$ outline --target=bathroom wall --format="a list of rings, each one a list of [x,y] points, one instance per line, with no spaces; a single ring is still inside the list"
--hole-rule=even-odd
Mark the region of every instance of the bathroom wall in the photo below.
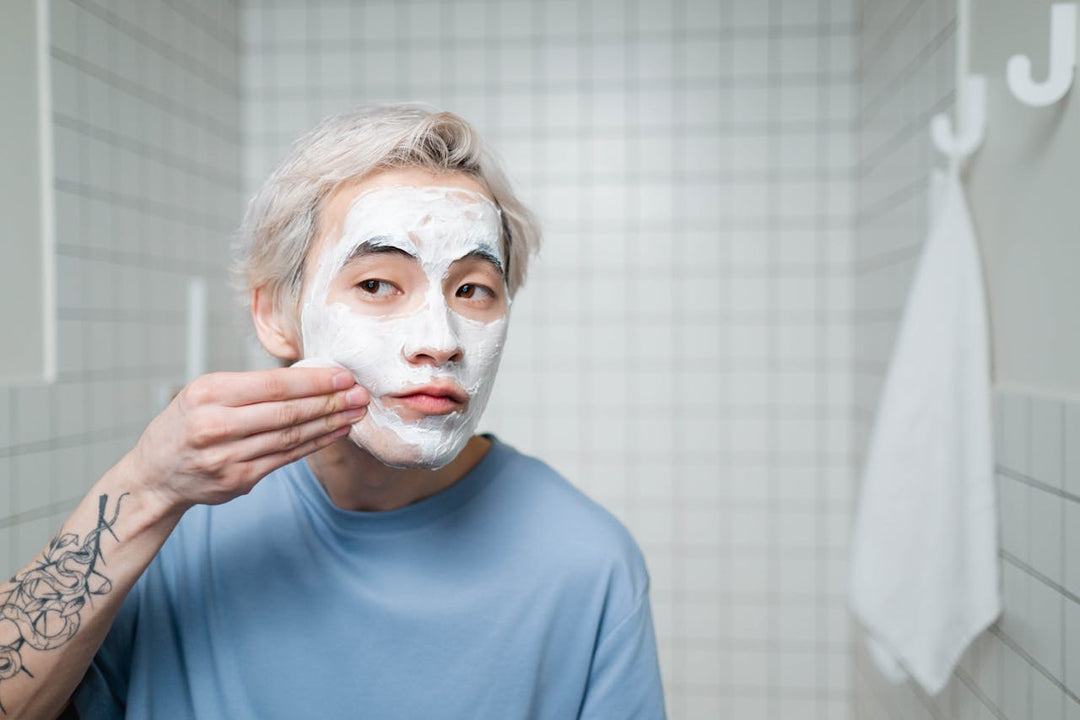
[[[1080,267],[1080,245],[1075,228],[1080,220],[1076,200],[1077,160],[1080,156],[1080,107],[1075,89],[1059,103],[1045,108],[1030,108],[1015,99],[1004,80],[1008,58],[1019,52],[1031,57],[1034,79],[1043,80],[1048,72],[1050,0],[996,1],[975,4],[972,13],[971,71],[987,75],[989,127],[986,142],[971,164],[969,183],[972,210],[979,222],[991,303],[996,378],[1000,385],[1055,396],[1080,396],[1080,326],[1070,320],[1080,316],[1080,290],[1076,282],[1076,269]]]
[[[992,718],[1003,720],[1080,718],[1080,407],[1075,396],[1077,329],[1072,321],[1080,294],[1068,280],[1076,264],[1069,192],[1080,126],[1066,121],[1071,105],[1036,111],[1014,101],[1004,83],[1004,63],[1014,51],[1033,54],[1036,79],[1045,75],[1050,2],[973,2],[971,71],[989,75],[988,138],[969,168],[969,195],[984,260],[994,334],[996,475],[1004,615],[967,650],[945,691],[931,699],[911,683],[892,687],[877,673],[860,640],[856,648],[856,716],[862,720]],[[956,9],[955,0],[861,1],[859,190],[855,268],[855,339],[856,469],[860,464],[900,314],[927,227],[926,186],[929,168],[941,162],[928,139],[928,123],[934,113],[951,109],[954,90]]]
[[[13,385],[0,378],[0,569],[7,573],[26,563],[45,543],[96,478],[132,446],[165,395],[184,379],[187,280],[194,275],[207,278],[211,303],[209,367],[238,368],[243,361],[241,338],[225,278],[227,241],[241,210],[237,9],[233,3],[210,0],[50,0],[54,164],[59,375],[52,385]],[[20,342],[9,334],[4,343]]]
[[[544,222],[547,244],[514,308],[508,348],[485,425],[522,450],[540,455],[627,522],[647,554],[670,715],[677,718],[849,718],[852,663],[844,592],[851,489],[851,295],[856,43],[854,0],[523,1],[253,1],[242,3],[245,181],[250,192],[298,134],[324,116],[363,102],[423,99],[471,119],[502,154],[519,189]]]

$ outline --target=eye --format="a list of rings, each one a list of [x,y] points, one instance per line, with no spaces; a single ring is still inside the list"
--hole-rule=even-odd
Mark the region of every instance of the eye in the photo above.
[[[494,293],[489,288],[475,284],[469,283],[461,286],[457,291],[456,296],[468,299],[476,297],[479,292],[481,297],[494,298]]]
[[[375,279],[367,279],[357,283],[356,287],[366,293],[374,296],[383,297],[387,296],[393,293],[396,288],[390,283],[386,281]]]

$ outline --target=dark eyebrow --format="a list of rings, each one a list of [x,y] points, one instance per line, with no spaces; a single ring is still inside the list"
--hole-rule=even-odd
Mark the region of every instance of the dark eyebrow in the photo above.
[[[382,244],[383,237],[374,237],[362,243],[352,250],[342,264],[344,266],[363,257],[380,254],[396,254],[412,260],[418,260],[415,256],[408,252],[398,247],[386,244]]]
[[[502,264],[499,258],[485,248],[479,248],[474,250],[454,261],[456,263],[469,259],[476,259],[490,263],[499,272],[500,276],[505,277],[505,272]]]

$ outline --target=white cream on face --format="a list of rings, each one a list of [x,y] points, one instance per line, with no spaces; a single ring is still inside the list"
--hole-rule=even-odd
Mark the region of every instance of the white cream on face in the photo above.
[[[385,464],[398,467],[439,468],[453,460],[473,434],[492,389],[506,335],[509,308],[500,318],[486,323],[463,316],[448,304],[443,285],[453,263],[476,252],[496,259],[505,268],[499,211],[487,197],[460,188],[425,186],[387,186],[365,191],[354,199],[345,218],[341,239],[325,246],[301,308],[301,326],[305,357],[298,365],[335,365],[347,368],[372,395],[366,416],[352,427],[350,438]],[[398,248],[417,259],[427,281],[422,300],[408,299],[408,311],[387,315],[365,315],[340,302],[328,303],[332,282],[358,248],[366,244]],[[434,382],[454,382],[470,396],[466,408],[443,415],[424,415],[416,419],[404,419],[386,402],[386,396]],[[432,354],[458,352],[458,358],[444,363],[410,361],[418,353],[428,349]]]

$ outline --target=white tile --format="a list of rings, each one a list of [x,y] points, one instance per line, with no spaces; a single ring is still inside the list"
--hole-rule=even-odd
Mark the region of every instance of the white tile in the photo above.
[[[276,47],[295,47],[303,44],[313,35],[314,27],[309,27],[309,23],[315,19],[315,13],[309,10],[306,6],[300,5],[296,6],[279,6],[267,11],[271,13],[270,24],[273,33],[272,41]]]
[[[96,478],[86,477],[85,470],[83,446],[73,445],[54,450],[52,454],[52,465],[53,471],[52,494],[54,501],[58,502],[80,497],[88,491],[89,487]]]
[[[1068,597],[1065,601],[1065,623],[1064,634],[1065,660],[1064,685],[1074,691],[1080,687],[1080,605]]]
[[[1080,720],[1080,703],[1072,698],[1067,696],[1065,699],[1065,716],[1066,720]]]
[[[51,455],[47,452],[34,452],[32,453],[21,453],[11,457],[10,465],[12,477],[12,509],[16,514],[46,506],[53,500],[51,492]]]
[[[854,0],[827,0],[828,16],[831,23],[842,24],[850,24],[856,21],[858,10],[861,5]]]
[[[812,550],[802,550],[784,549],[779,552],[778,572],[773,574],[771,581],[771,591],[798,596],[813,595],[819,586],[819,552]],[[828,581],[828,587],[840,587],[842,586]],[[830,563],[826,562],[826,570],[830,568]]]
[[[1065,512],[1064,529],[1066,550],[1064,559],[1065,569],[1064,586],[1075,595],[1080,596],[1080,546],[1080,503],[1070,500],[1064,500]]]
[[[1031,673],[1035,672],[1023,658],[1010,648],[1003,648],[1003,660],[1001,682],[1001,700],[1000,707],[1005,716],[1009,718],[1030,718]]]
[[[745,506],[733,511],[729,520],[728,536],[733,547],[737,550],[745,548],[760,549],[767,544],[770,531],[768,514],[764,507],[757,508]]]
[[[799,691],[808,692],[816,690],[818,685],[818,669],[820,661],[820,654],[812,651],[801,651],[790,650],[778,652],[779,682],[786,691],[796,695]],[[797,717],[793,714],[785,714],[784,717]],[[808,716],[800,714],[801,718]]]
[[[770,715],[770,702],[763,697],[734,695],[730,697],[730,704],[724,707],[731,708],[723,715],[727,717],[735,717],[747,720],[766,720]]]
[[[16,445],[40,444],[49,441],[51,433],[51,405],[48,385],[29,385],[27,386],[17,386],[11,389],[13,430],[12,435],[12,442]]]
[[[829,48],[828,66],[825,71],[836,74],[848,74],[854,71],[859,58],[856,36],[838,36],[834,35],[828,40]]]
[[[1030,536],[1029,561],[1035,569],[1059,585],[1063,580],[1063,553],[1062,503],[1067,502],[1058,496],[1037,488],[1028,488],[1028,495],[1028,524]]]
[[[731,40],[731,49],[730,72],[736,77],[749,76],[763,76],[769,70],[769,42],[763,38],[741,38],[737,36]]]
[[[1061,688],[1039,673],[1035,671],[1032,675],[1032,710],[1031,717],[1041,719],[1055,719],[1064,717],[1064,705],[1065,695]]]
[[[772,438],[768,422],[762,419],[753,418],[739,419],[733,418],[731,422],[732,444],[743,453],[762,453],[767,452]]]
[[[734,648],[731,653],[732,679],[732,684],[736,687],[751,689],[762,689],[768,686],[769,678],[769,652],[761,649],[752,649]],[[740,712],[733,717],[748,717]]]
[[[716,30],[723,27],[724,18],[727,9],[724,4],[709,0],[689,0],[685,4],[685,22],[687,27],[699,30]]]
[[[0,455],[0,519],[5,519],[18,512],[14,506],[13,491],[13,481],[10,458],[6,456]],[[0,552],[0,563],[5,562],[6,558]]]
[[[1034,578],[1029,587],[1029,601],[1031,632],[1029,640],[1024,649],[1055,678],[1063,680],[1062,654],[1063,634],[1063,609],[1064,597],[1056,590]]]
[[[673,3],[643,3],[636,6],[637,24],[641,31],[655,33],[670,33],[675,26],[676,14]]]
[[[12,388],[0,386],[0,449],[9,447],[13,442],[14,401],[12,395]]]
[[[774,209],[784,217],[795,218],[802,218],[816,215],[820,210],[822,193],[818,183],[806,181],[779,182],[778,193],[778,206]],[[806,104],[800,103],[804,108]]]
[[[463,2],[455,2],[451,7],[452,24],[450,30],[454,37],[461,39],[481,37],[487,32],[488,21],[491,16],[486,3],[473,0],[468,0]]]
[[[728,579],[730,591],[736,595],[759,595],[768,591],[769,571],[766,556],[762,551],[740,550],[733,555],[731,562],[731,573]]]
[[[732,91],[732,107],[731,118],[733,122],[751,125],[764,123],[769,120],[770,89],[763,87],[754,87],[736,86]]]
[[[1027,475],[1029,468],[1029,448],[1030,432],[1029,397],[1021,395],[1002,393],[1000,397],[1003,424],[999,454],[999,461],[1008,468]]]
[[[719,647],[689,647],[684,649],[684,666],[686,670],[682,675],[686,682],[693,683],[703,687],[714,687],[724,680],[730,672],[730,656]]]
[[[1033,633],[1030,604],[1030,586],[1033,581],[1026,572],[1010,563],[1002,563],[1002,585],[1004,610],[998,624],[1002,632],[1022,647],[1029,645],[1029,639]]]
[[[79,20],[82,44],[80,49],[81,59],[103,69],[107,67],[111,37],[114,31],[103,19],[91,12],[81,13]]]
[[[692,597],[698,596],[709,597],[715,597],[721,594],[725,588],[725,577],[726,564],[723,559],[713,555],[687,555],[682,558],[678,591]]]
[[[499,4],[499,10],[498,15],[500,26],[499,36],[517,43],[522,38],[528,37],[535,26],[535,20],[539,19],[539,14],[535,12],[538,8],[531,3],[520,0],[510,0]]]
[[[674,76],[696,81],[694,89],[690,91],[690,96],[697,92],[696,82],[715,80],[721,75],[721,56],[726,60],[729,52],[728,45],[719,43],[713,37],[706,40],[691,39],[676,45],[676,60],[677,64],[674,70]]]
[[[674,518],[670,507],[656,507],[638,508],[635,512],[631,528],[635,538],[643,545],[661,545],[668,546],[672,543],[674,535]]]
[[[712,547],[717,547],[726,533],[723,526],[729,525],[731,521],[730,514],[724,510],[707,507],[697,507],[691,506],[682,510],[682,541],[691,546]]]
[[[1008,476],[998,475],[997,479],[999,491],[998,496],[1002,548],[1025,562],[1029,559],[1029,486]]]
[[[1063,435],[1065,446],[1064,488],[1075,496],[1080,497],[1080,403],[1070,402],[1065,405],[1065,425]]]
[[[985,696],[996,706],[1000,706],[1001,702],[1002,674],[1004,646],[998,638],[989,633],[985,633],[979,638],[980,648],[973,661],[974,670],[973,677],[976,685]]]
[[[731,19],[734,27],[754,27],[759,28],[766,25],[770,22],[769,9],[769,4],[751,0],[734,0],[731,6]]]
[[[1031,401],[1031,443],[1030,470],[1033,478],[1057,488],[1063,487],[1064,435],[1064,405],[1059,401],[1047,398],[1033,397]]]
[[[791,74],[813,74],[818,72],[822,53],[820,45],[821,41],[816,37],[785,36],[779,47],[780,63],[779,72]]]

